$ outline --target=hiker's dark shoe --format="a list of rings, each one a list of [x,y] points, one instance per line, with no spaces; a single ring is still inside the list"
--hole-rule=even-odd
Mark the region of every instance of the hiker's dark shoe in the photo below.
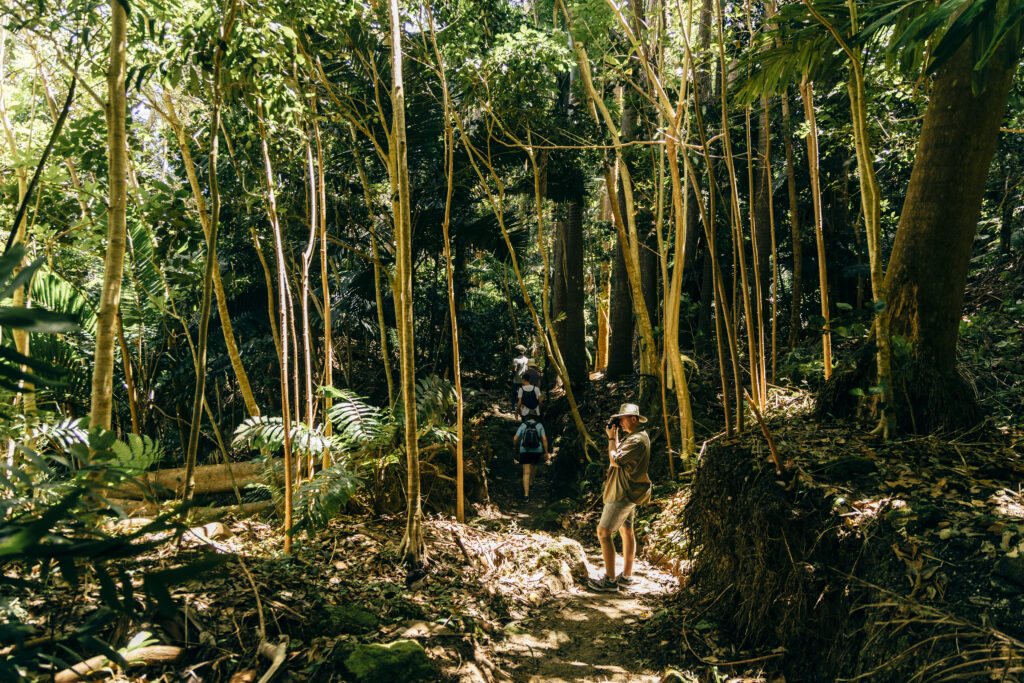
[[[591,590],[601,592],[619,592],[619,586],[617,582],[606,575],[600,579],[596,580],[591,577],[588,581],[588,585]]]
[[[633,576],[627,576],[621,573],[616,580],[617,585],[622,588],[629,587],[635,584],[637,582]]]
[[[530,498],[529,494],[525,494],[522,499],[523,504],[529,504],[530,500]]]

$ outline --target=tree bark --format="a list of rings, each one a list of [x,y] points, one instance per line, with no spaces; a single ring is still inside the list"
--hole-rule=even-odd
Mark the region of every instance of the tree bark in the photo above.
[[[126,64],[127,18],[124,7],[118,0],[112,0],[110,4],[111,16],[111,34],[107,78],[108,100],[106,107],[108,139],[108,171],[109,193],[107,247],[104,263],[104,271],[97,325],[90,414],[91,425],[109,429],[111,425],[114,354],[126,239],[127,163],[125,74]]]
[[[968,270],[985,187],[1020,50],[1000,49],[987,67],[987,88],[978,95],[972,91],[973,58],[970,40],[957,51],[935,78],[885,279],[890,330],[910,342],[913,356],[912,373],[903,383],[913,429],[920,431],[969,425],[977,420],[980,414],[973,395],[956,371],[956,346]]]
[[[568,375],[574,389],[580,388],[588,379],[585,350],[584,301],[583,198],[576,194],[563,204],[564,215],[558,226],[556,240],[555,267],[556,281],[553,288],[553,306],[556,319],[564,313],[563,318],[554,325]]]
[[[609,322],[610,326],[606,375],[610,379],[634,374],[633,347],[634,318],[625,261],[622,249],[616,238],[616,243],[611,281],[612,293],[609,303]]]

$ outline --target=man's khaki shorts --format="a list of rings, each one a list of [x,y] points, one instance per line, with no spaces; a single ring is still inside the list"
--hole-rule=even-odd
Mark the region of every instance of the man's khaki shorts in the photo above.
[[[621,527],[633,528],[636,512],[636,505],[625,501],[619,502],[605,503],[599,525],[614,532]]]

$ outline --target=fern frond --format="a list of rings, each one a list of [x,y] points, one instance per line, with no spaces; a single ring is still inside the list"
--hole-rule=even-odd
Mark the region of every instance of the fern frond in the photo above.
[[[385,444],[393,438],[395,422],[381,409],[366,403],[365,399],[348,390],[343,390],[327,386],[320,389],[333,398],[334,402],[327,415],[335,427],[337,436],[344,450],[361,450],[375,447]]]
[[[126,441],[117,440],[112,444],[111,449],[116,457],[116,466],[122,469],[129,475],[136,475],[146,471],[154,464],[163,458],[164,450],[161,444],[147,436],[129,434]]]
[[[312,531],[326,526],[330,520],[344,506],[361,483],[361,480],[349,471],[344,463],[339,462],[315,474],[313,478],[304,482],[299,486],[294,499],[294,508],[299,514],[297,527]]]
[[[250,448],[275,452],[283,448],[284,438],[284,428],[281,416],[259,416],[246,419],[236,428],[231,446],[238,448]],[[311,428],[303,423],[297,422],[292,425],[290,435],[293,452],[306,455],[313,453],[320,453],[326,450],[335,450],[340,447],[336,438],[324,436],[319,427]]]

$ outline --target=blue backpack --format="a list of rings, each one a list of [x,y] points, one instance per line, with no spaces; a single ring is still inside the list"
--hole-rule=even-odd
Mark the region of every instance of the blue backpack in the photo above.
[[[541,447],[541,438],[537,429],[537,423],[534,421],[529,421],[525,423],[525,428],[523,438],[521,444],[521,449],[528,450],[533,450]]]

